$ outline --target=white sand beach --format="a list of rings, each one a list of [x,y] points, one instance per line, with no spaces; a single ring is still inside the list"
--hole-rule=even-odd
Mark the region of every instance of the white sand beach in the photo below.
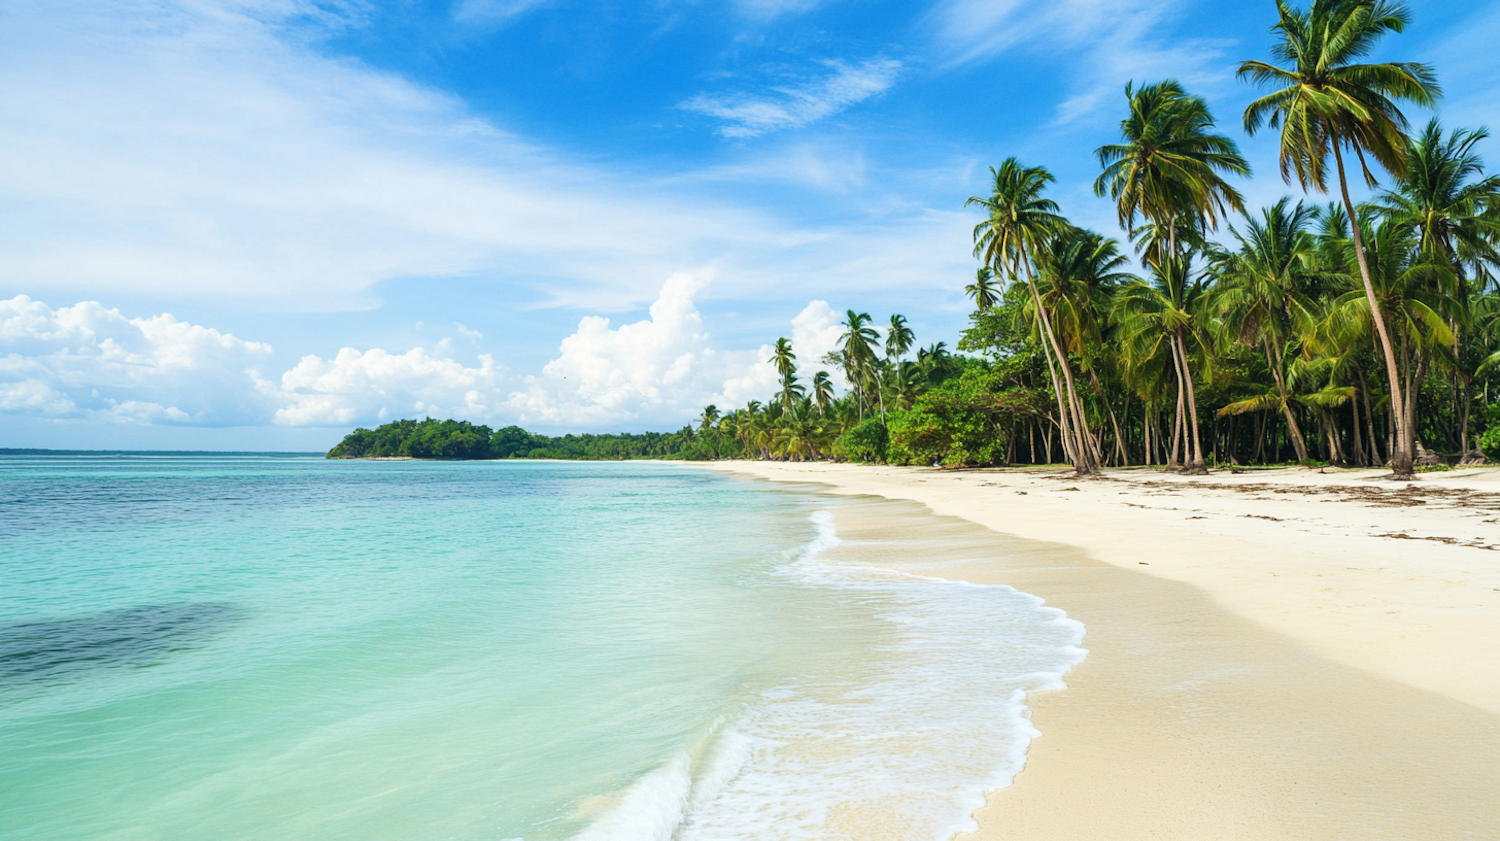
[[[1500,593],[1500,469],[1425,474],[1414,484],[1389,483],[1375,471],[1275,470],[1193,477],[1143,470],[1112,471],[1102,480],[1074,480],[1060,470],[954,471],[788,462],[723,462],[713,467],[758,480],[817,483],[833,494],[886,498],[840,511],[840,534],[889,536],[899,512],[906,556],[878,561],[933,575],[1010,585],[1045,598],[1087,625],[1088,658],[1067,677],[1068,690],[1032,696],[1033,721],[1043,735],[1033,743],[1025,771],[978,813],[981,839],[1488,838],[1500,824]]]

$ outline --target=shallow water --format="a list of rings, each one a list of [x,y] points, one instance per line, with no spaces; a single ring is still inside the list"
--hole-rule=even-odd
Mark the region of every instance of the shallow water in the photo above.
[[[661,464],[326,462],[320,459],[31,457],[0,461],[0,837],[34,839],[600,839],[881,837],[935,840],[964,827],[983,790],[1004,785],[1019,768],[1031,731],[1021,702],[1026,691],[1053,684],[1078,656],[1081,627],[1015,590],[928,580],[830,559],[841,501],[727,479],[691,468]]]

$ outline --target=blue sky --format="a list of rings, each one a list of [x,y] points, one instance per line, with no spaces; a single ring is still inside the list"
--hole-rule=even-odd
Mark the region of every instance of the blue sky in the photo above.
[[[0,377],[0,446],[251,448],[325,448],[352,426],[432,413],[549,431],[676,428],[708,401],[734,405],[772,390],[763,346],[787,334],[808,360],[830,345],[842,309],[907,314],[922,342],[955,342],[968,308],[961,289],[973,271],[965,197],[985,191],[986,168],[1011,154],[1054,170],[1056,197],[1074,221],[1116,234],[1109,203],[1092,196],[1093,148],[1113,139],[1127,81],[1174,77],[1207,98],[1258,171],[1243,189],[1255,206],[1292,191],[1277,178],[1272,137],[1244,138],[1237,117],[1254,92],[1232,77],[1239,59],[1265,57],[1273,3],[1177,0],[867,2],[824,0],[334,2],[170,0],[12,2],[0,11]],[[1410,31],[1383,46],[1389,56],[1434,63],[1447,92],[1442,115],[1452,126],[1496,123],[1490,49],[1500,29],[1495,5],[1417,2]]]

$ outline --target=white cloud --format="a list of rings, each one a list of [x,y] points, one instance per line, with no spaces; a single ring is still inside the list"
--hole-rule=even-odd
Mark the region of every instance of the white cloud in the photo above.
[[[826,301],[816,300],[811,302],[792,320],[793,330],[791,340],[798,359],[799,376],[810,378],[818,371],[829,371],[837,374],[837,370],[819,362],[821,358],[838,347],[840,335],[845,331],[840,322],[844,314],[834,311]]]
[[[496,414],[502,369],[489,354],[479,356],[479,368],[470,368],[446,355],[449,349],[445,340],[429,351],[419,347],[399,355],[377,348],[366,351],[345,347],[330,361],[309,354],[282,376],[279,385],[261,380],[259,389],[283,406],[276,411],[272,422],[285,426],[347,426],[362,422],[426,416],[488,421]]]
[[[271,346],[178,320],[169,314],[132,319],[92,301],[55,309],[21,294],[0,304],[0,387],[0,411],[33,413],[55,418],[83,418],[116,423],[192,422],[205,425],[233,424],[259,413],[261,404],[253,388],[258,366],[271,354]]]
[[[8,246],[0,252],[0,283],[44,295],[254,302],[257,307],[306,312],[377,307],[376,284],[393,279],[460,276],[490,279],[515,301],[548,296],[547,304],[627,309],[649,299],[662,278],[686,266],[715,265],[724,287],[771,300],[800,287],[785,272],[791,262],[836,284],[912,284],[913,277],[851,265],[880,246],[912,252],[925,243],[932,218],[914,203],[858,223],[800,226],[727,198],[718,178],[656,178],[576,165],[475,117],[455,98],[352,62],[321,57],[282,26],[301,7],[172,2],[106,7],[64,1],[0,12],[0,210]],[[766,97],[719,101],[731,130],[763,131],[822,118],[889,87],[901,65],[883,58],[857,65],[831,64],[825,78]],[[790,162],[814,188],[838,192],[860,186],[862,169],[803,160]],[[919,261],[936,268],[953,254],[927,253]]]
[[[724,410],[755,400],[764,400],[776,390],[777,375],[769,360],[772,351],[768,344],[750,352],[714,349],[694,300],[706,284],[695,276],[679,273],[664,284],[648,319],[613,327],[609,319],[592,315],[581,320],[577,331],[562,341],[559,356],[546,365],[541,375],[526,378],[526,390],[514,393],[509,402],[522,424],[599,426],[606,424],[676,424],[696,415],[701,407],[712,402]],[[792,321],[794,341],[810,359],[832,347],[828,323],[831,311],[826,302],[814,301]]]
[[[481,342],[485,335],[479,330],[469,328],[461,323],[455,321],[454,325],[459,334],[476,343]]]
[[[890,88],[902,68],[901,62],[893,59],[873,59],[854,66],[836,60],[823,62],[831,72],[823,77],[794,86],[772,87],[774,96],[760,96],[748,94],[713,95],[701,94],[681,103],[680,108],[718,118],[726,124],[718,132],[727,137],[751,137],[783,129],[800,127],[836,114]]]

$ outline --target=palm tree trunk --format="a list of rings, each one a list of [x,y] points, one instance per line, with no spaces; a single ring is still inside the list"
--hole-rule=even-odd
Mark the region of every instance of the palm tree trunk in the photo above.
[[[1174,421],[1171,451],[1167,467],[1178,466],[1179,445],[1182,441],[1184,404],[1183,386],[1180,369],[1175,365],[1175,346],[1172,350],[1174,357],[1174,377],[1177,381],[1178,388],[1174,414]]]
[[[1077,472],[1084,474],[1093,473],[1089,460],[1088,450],[1076,428],[1083,421],[1070,417],[1065,401],[1076,409],[1076,401],[1070,369],[1053,332],[1048,312],[1039,295],[1028,260],[1023,255],[1019,260],[1024,267],[1029,287],[1047,343],[1063,372],[1066,384],[1066,399],[1063,391],[1059,389],[1056,371],[1052,370],[1052,361],[1049,357],[1049,372],[1053,379],[1054,389],[1058,395],[1065,454],[1071,452],[1069,456]]]
[[[1271,339],[1269,334],[1262,339],[1268,366],[1276,385],[1283,413],[1288,425],[1290,436],[1299,461],[1306,461],[1308,457],[1305,440],[1295,418],[1291,410],[1283,375],[1280,366],[1276,364],[1272,352]]]
[[[1419,349],[1417,353],[1417,363],[1415,367],[1414,376],[1409,382],[1407,387],[1406,416],[1404,420],[1405,426],[1412,438],[1412,443],[1415,444],[1416,416],[1421,385],[1425,377],[1429,366],[1430,354],[1425,350]]]
[[[1366,453],[1363,446],[1360,424],[1359,400],[1355,399],[1350,401],[1352,422],[1351,427],[1352,436],[1351,447],[1355,457],[1354,461],[1357,466],[1366,466]]]
[[[1372,466],[1379,466],[1385,463],[1381,456],[1375,427],[1373,422],[1374,418],[1373,405],[1370,399],[1366,378],[1362,369],[1357,368],[1356,373],[1360,382],[1360,390],[1365,408],[1365,418],[1369,442],[1369,446]]]
[[[1190,368],[1188,364],[1186,347],[1180,335],[1174,336],[1178,350],[1178,358],[1182,368],[1183,378],[1186,385],[1187,402],[1191,424],[1193,451],[1192,460],[1188,467],[1188,472],[1199,473],[1207,472],[1201,444],[1201,435],[1196,407],[1195,388]]]
[[[1350,221],[1354,247],[1364,286],[1383,354],[1391,390],[1390,396],[1393,420],[1397,425],[1394,431],[1394,445],[1391,456],[1392,472],[1397,479],[1409,479],[1414,475],[1412,435],[1407,425],[1405,406],[1394,350],[1372,281],[1357,215],[1348,191],[1345,169],[1339,142],[1336,138],[1333,144],[1342,199]]]

